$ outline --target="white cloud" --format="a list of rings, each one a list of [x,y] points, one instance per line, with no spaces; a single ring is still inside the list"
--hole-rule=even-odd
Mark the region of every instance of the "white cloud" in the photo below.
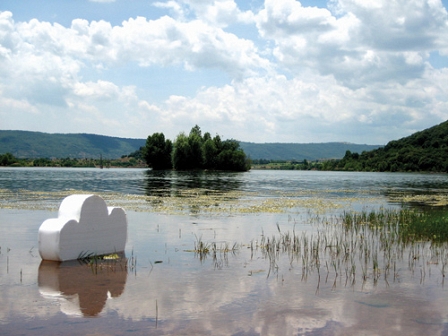
[[[157,2],[153,5],[160,8],[169,8],[176,18],[184,21],[189,20],[199,20],[216,27],[226,27],[233,23],[238,22],[249,24],[254,22],[254,14],[250,11],[241,11],[234,0],[216,0],[212,1],[190,0],[181,0],[177,1]]]
[[[14,25],[11,15],[2,15],[7,19],[2,21],[10,28],[10,34],[2,39],[16,37],[17,42],[10,48],[3,48],[1,53],[6,55],[16,52],[13,56],[17,57],[24,52],[36,58],[34,62],[30,59],[22,63],[40,67],[50,65],[40,61],[39,56],[46,57],[58,57],[77,66],[72,71],[79,71],[80,62],[92,62],[96,64],[103,63],[110,66],[127,62],[138,62],[141,66],[183,64],[189,69],[198,68],[217,68],[227,72],[233,76],[239,76],[259,68],[264,68],[269,66],[268,62],[258,55],[258,51],[252,41],[241,39],[236,36],[198,20],[186,22],[180,22],[166,16],[156,20],[147,20],[143,17],[131,18],[119,26],[112,27],[110,23],[103,21],[94,21],[90,23],[85,20],[79,19],[73,20],[70,28],[35,20]]]
[[[171,14],[177,19],[181,19],[184,20],[186,15],[185,11],[181,4],[175,1],[169,0],[171,1],[161,2],[156,2],[152,5],[159,8],[164,8],[170,10]]]
[[[377,1],[333,0],[327,8],[308,7],[295,0],[266,0],[262,9],[243,11],[235,1],[172,0],[167,2],[156,2],[157,11],[165,10],[172,15],[150,19],[143,17],[129,17],[116,26],[105,20],[89,21],[83,18],[75,18],[68,27],[35,19],[16,23],[11,12],[0,12],[0,108],[3,127],[32,129],[33,125],[41,125],[42,131],[87,132],[145,138],[150,132],[163,131],[171,138],[198,123],[204,130],[247,141],[282,141],[295,142],[344,140],[356,142],[385,143],[389,139],[447,120],[446,67],[432,68],[429,55],[448,55],[448,13],[439,0]],[[158,87],[158,77],[165,70],[172,75],[161,79],[164,83]],[[38,120],[43,116],[53,119],[52,125]],[[214,78],[217,73],[221,76],[219,82]],[[173,90],[187,86],[188,90]],[[127,77],[127,69],[134,73]]]
[[[221,87],[212,87],[203,89],[193,98],[174,96],[167,100],[164,105],[156,109],[153,106],[148,114],[157,119],[159,114],[164,114],[162,128],[169,129],[168,136],[172,138],[182,130],[187,130],[195,124],[200,124],[203,130],[213,132],[218,126],[222,135],[244,141],[267,142],[289,142],[293,133],[296,142],[346,141],[361,142],[369,132],[377,136],[371,136],[369,143],[384,144],[388,141],[385,130],[395,128],[394,137],[401,137],[423,128],[436,124],[446,118],[448,90],[443,84],[448,78],[447,71],[428,70],[422,79],[410,81],[404,84],[396,83],[388,85],[378,83],[362,89],[353,89],[342,86],[330,76],[320,76],[308,72],[301,78],[288,79],[284,76],[257,78],[253,77]]]
[[[268,62],[258,55],[258,51],[252,41],[241,39],[236,36],[198,20],[186,22],[177,21],[172,18],[166,16],[156,20],[147,20],[143,17],[131,18],[119,26],[112,27],[109,23],[102,21],[89,23],[84,20],[74,20],[67,35],[71,37],[70,41],[61,41],[66,51],[74,56],[87,59],[93,62],[103,62],[108,65],[129,62],[137,62],[142,66],[149,66],[155,64],[166,66],[177,64],[184,64],[187,69],[202,68],[215,68],[223,70],[233,76],[239,76],[259,68],[265,68],[269,66]]]
[[[184,2],[193,8],[196,15],[199,19],[217,26],[225,27],[234,22],[252,23],[254,19],[253,13],[249,11],[241,12],[234,0],[221,0],[209,1],[185,0]]]
[[[73,91],[76,96],[83,97],[92,97],[102,99],[113,99],[118,97],[119,93],[119,88],[112,83],[99,80],[95,83],[91,82],[83,83],[75,83]]]
[[[429,52],[438,48],[448,36],[448,15],[440,2],[429,2],[422,0],[410,1],[379,1],[373,2],[342,0],[337,2],[338,18],[328,10],[301,6],[299,2],[288,0],[275,1],[267,0],[264,9],[257,15],[257,25],[262,36],[275,42],[274,54],[281,64],[294,73],[299,73],[304,68],[314,69],[324,75],[331,74],[342,83],[351,87],[360,87],[374,82],[393,81],[398,80],[403,82],[423,75],[425,66],[424,62],[429,56]]]
[[[362,23],[358,32],[358,40],[362,45],[381,50],[393,51],[426,50],[434,48],[441,34],[446,33],[447,13],[440,2],[423,0],[406,1],[402,0],[398,1],[377,1],[378,6],[374,8],[370,8],[360,4],[360,1],[342,0],[338,2],[344,11],[352,13],[358,17]]]
[[[259,12],[257,19],[257,24],[261,34],[266,38],[286,38],[292,35],[312,35],[330,30],[334,24],[335,20],[327,9],[323,9],[315,7],[303,7],[298,1],[292,0],[282,0],[278,1],[270,0],[266,0],[264,9]]]
[[[130,62],[136,62],[142,66],[157,64],[166,66],[181,63],[192,72],[197,68],[215,67],[239,78],[269,63],[257,55],[256,49],[251,41],[239,39],[234,35],[197,21],[186,23],[178,22],[166,16],[154,21],[149,21],[141,17],[123,22],[122,26],[113,27],[106,21],[90,22],[81,19],[73,20],[70,28],[33,19],[29,22],[17,23],[13,21],[11,13],[2,13],[0,24],[6,28],[2,35],[2,49],[5,60],[0,67],[2,78],[4,102],[16,109],[30,103],[34,110],[44,105],[56,106],[68,108],[73,112],[64,111],[60,116],[83,112],[92,115],[84,118],[74,118],[75,125],[86,127],[84,120],[89,120],[96,126],[104,124],[106,119],[101,102],[111,102],[112,106],[108,108],[107,116],[119,118],[122,131],[124,128],[126,111],[135,110],[137,98],[134,87],[119,87],[114,83],[102,80],[84,82],[80,73],[83,68],[93,67],[105,69]],[[95,132],[95,127],[89,126],[89,131]]]

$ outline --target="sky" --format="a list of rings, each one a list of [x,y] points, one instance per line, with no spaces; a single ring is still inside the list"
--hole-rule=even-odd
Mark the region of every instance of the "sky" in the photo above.
[[[197,124],[202,131],[228,139],[252,142],[315,143],[340,141],[363,144],[381,145],[448,120],[448,0],[264,0],[173,0],[163,1],[141,0],[1,0],[0,5],[0,129],[37,131],[52,133],[90,133],[129,138],[144,138],[156,132],[163,132],[165,137],[174,140],[181,131],[187,133]]]

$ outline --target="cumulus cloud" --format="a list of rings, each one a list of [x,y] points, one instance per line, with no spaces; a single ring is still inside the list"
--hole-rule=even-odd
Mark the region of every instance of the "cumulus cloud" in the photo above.
[[[361,89],[354,89],[340,85],[333,77],[307,73],[301,78],[289,79],[282,75],[261,78],[253,77],[222,87],[210,87],[200,91],[194,98],[172,96],[157,110],[153,107],[151,111],[152,118],[160,115],[160,124],[168,128],[168,125],[179,125],[172,134],[169,130],[168,136],[174,137],[178,131],[188,129],[194,124],[205,125],[203,129],[212,130],[214,125],[220,125],[220,134],[229,137],[258,142],[288,142],[292,133],[299,142],[346,141],[357,142],[368,132],[377,135],[373,143],[384,144],[388,141],[387,129],[394,127],[395,136],[406,136],[406,132],[415,131],[436,124],[438,120],[443,120],[448,102],[448,91],[442,84],[447,78],[447,73],[434,70],[425,75],[422,79],[411,81],[405,84],[395,83],[384,85],[380,83]],[[243,138],[242,134],[250,134],[251,139]]]
[[[346,0],[335,1],[333,9],[337,15],[326,9],[311,7],[303,7],[299,2],[292,0],[283,0],[279,1],[267,0],[264,8],[257,16],[257,26],[262,36],[275,42],[274,55],[288,70],[298,73],[304,68],[311,68],[324,75],[331,74],[344,85],[352,87],[361,87],[374,82],[397,81],[404,82],[423,75],[430,52],[437,49],[446,42],[448,16],[440,1],[377,1],[370,3]]]
[[[98,82],[75,83],[74,88],[73,86],[73,91],[76,96],[83,97],[90,97],[100,99],[116,99],[120,94],[120,88],[113,83],[100,80],[96,81]]]
[[[145,138],[150,132],[163,131],[171,137],[190,128],[196,123],[205,129],[242,140],[303,142],[325,140],[363,141],[365,134],[373,134],[366,143],[382,144],[398,133],[391,129],[394,122],[400,123],[398,135],[404,135],[447,119],[446,66],[432,67],[431,57],[448,55],[448,14],[440,0],[386,1],[331,0],[326,8],[307,6],[296,0],[266,0],[261,8],[245,10],[234,0],[201,1],[197,0],[154,2],[156,9],[168,13],[154,18],[139,16],[125,18],[118,26],[105,19],[93,21],[75,17],[68,26],[37,19],[15,23],[12,12],[0,12],[0,97],[2,126],[32,129],[32,125],[45,125],[44,131],[58,132],[62,124],[65,132],[88,132]],[[162,95],[157,80],[151,77],[153,69],[175,73],[167,83]],[[392,118],[384,130],[377,125],[387,117]],[[54,121],[51,125],[40,121],[44,115]],[[128,77],[124,69],[131,69],[134,77]],[[123,75],[124,81],[113,74],[118,71]],[[142,86],[148,76],[150,85]],[[194,74],[184,79],[185,73]],[[216,74],[222,77],[215,81]]]
[[[254,14],[250,11],[241,11],[238,7],[234,0],[217,0],[213,1],[183,0],[182,3],[190,8],[198,19],[209,23],[215,26],[224,27],[236,22],[248,23],[252,23],[254,19]]]
[[[416,0],[410,2],[402,0],[398,1],[390,1],[382,0],[369,3],[355,0],[340,0],[337,4],[338,12],[347,13],[351,13],[357,17],[362,22],[356,35],[360,44],[379,50],[396,51],[412,51],[410,50],[422,51],[436,48],[438,42],[446,32],[447,14],[446,10],[440,1]]]
[[[153,5],[160,8],[165,8],[169,9],[175,18],[185,21],[190,20],[199,20],[216,27],[227,27],[232,24],[238,22],[246,24],[254,23],[254,13],[250,11],[241,11],[234,0],[216,0],[212,1],[190,0],[180,0],[178,1],[157,2]]]
[[[133,62],[143,67],[182,64],[189,72],[201,68],[216,68],[228,73],[232,77],[241,78],[259,68],[267,67],[269,62],[260,57],[253,43],[199,21],[179,22],[167,16],[153,21],[140,17],[124,21],[121,26],[112,26],[109,22],[75,19],[69,28],[34,19],[28,22],[15,23],[11,12],[1,12],[0,23],[3,27],[1,39],[1,54],[5,61],[1,63],[0,68],[4,96],[9,97],[9,106],[14,99],[16,106],[29,104],[35,109],[46,105],[70,109],[58,114],[73,115],[74,124],[85,128],[89,119],[91,125],[102,125],[114,115],[118,115],[120,120],[115,124],[122,124],[126,121],[124,112],[136,108],[135,88],[131,86],[119,88],[116,84],[102,80],[83,82],[81,73],[84,69],[94,66],[93,71],[100,73],[114,67]],[[118,102],[104,117],[104,106],[100,106],[99,102],[109,102],[114,99]],[[84,111],[88,114],[95,112],[88,117],[76,117]],[[89,126],[86,131],[95,132],[95,126]],[[97,114],[98,120],[91,120]]]
[[[71,27],[67,29],[57,25],[53,26],[47,23],[32,22],[24,24],[23,30],[34,32],[25,36],[35,48],[55,50],[74,58],[99,64],[111,65],[129,62],[137,62],[140,66],[183,64],[188,68],[218,68],[232,74],[243,74],[248,71],[268,66],[268,62],[258,55],[257,49],[252,41],[239,38],[235,35],[227,32],[198,20],[186,22],[177,21],[170,17],[165,16],[155,20],[148,20],[143,17],[131,18],[123,22],[121,26],[112,26],[109,22],[101,21],[94,21],[90,22],[80,19],[73,20]]]
[[[0,70],[7,77],[22,81],[24,75],[30,79],[28,82],[29,92],[33,92],[44,87],[41,82],[50,79],[58,84],[58,88],[46,88],[51,91],[56,89],[61,90],[53,95],[59,99],[58,104],[61,104],[65,97],[67,86],[80,80],[79,74],[83,67],[93,66],[99,69],[134,62],[145,67],[153,65],[166,66],[181,64],[187,69],[192,71],[198,68],[217,68],[227,73],[232,77],[240,77],[254,72],[258,69],[269,68],[269,62],[261,57],[253,42],[236,36],[198,20],[186,22],[180,22],[166,16],[156,20],[148,20],[142,17],[131,18],[119,26],[112,26],[108,21],[88,21],[81,19],[74,19],[70,28],[66,28],[58,24],[52,24],[34,19],[29,22],[15,23],[10,12],[3,12],[0,18],[0,25],[6,29],[2,30],[0,55],[6,60]],[[21,97],[26,97],[30,94],[27,90],[21,91],[10,85],[12,91]],[[41,103],[53,103],[49,100],[41,99]],[[37,93],[37,97],[45,98],[46,95]]]

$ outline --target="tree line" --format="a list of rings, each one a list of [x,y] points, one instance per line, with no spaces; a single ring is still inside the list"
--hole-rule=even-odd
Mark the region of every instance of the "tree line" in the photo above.
[[[398,140],[391,141],[384,147],[369,151],[364,151],[360,154],[347,150],[343,158],[339,159],[316,161],[300,161],[254,160],[254,169],[271,169],[364,171],[393,172],[397,171],[408,172],[448,172],[448,121]],[[197,169],[244,171],[251,169],[252,162],[248,159],[236,140],[221,140],[219,134],[212,138],[208,132],[203,135],[198,125],[191,129],[190,134],[180,133],[174,142],[165,138],[164,133],[155,133],[147,138],[145,146],[134,152],[119,159],[110,160],[104,163],[104,167],[143,167],[147,165],[157,170],[166,169],[186,170]],[[0,154],[0,166],[41,166],[64,167],[96,167],[102,164],[98,159],[76,159],[72,158],[58,159],[18,159],[10,153]]]
[[[19,167],[61,167],[90,168],[101,167],[108,168],[115,167],[119,168],[136,167],[140,168],[145,166],[143,161],[132,153],[128,155],[124,155],[119,159],[107,159],[77,158],[72,158],[68,157],[64,158],[18,158],[9,152],[4,154],[0,154],[0,166]]]
[[[147,137],[145,146],[142,149],[142,155],[147,164],[155,170],[171,169],[184,170],[204,169],[213,170],[246,171],[250,169],[251,165],[250,160],[239,146],[239,142],[232,139],[223,141],[219,135],[212,137],[207,131],[203,136],[200,127],[195,125],[187,136],[183,131],[177,136],[174,142],[165,138],[164,133],[155,133]]]
[[[305,159],[303,161],[291,160],[281,160],[259,159],[253,159],[252,162],[252,169],[271,170],[322,170],[323,161],[316,160],[314,161],[309,161]]]

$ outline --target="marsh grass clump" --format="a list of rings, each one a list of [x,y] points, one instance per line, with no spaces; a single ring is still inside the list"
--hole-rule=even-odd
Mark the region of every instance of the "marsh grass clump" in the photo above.
[[[379,209],[374,211],[350,212],[344,212],[339,218],[334,217],[317,221],[317,231],[296,233],[295,228],[291,233],[282,231],[277,223],[278,234],[268,237],[262,236],[260,247],[264,257],[269,261],[269,271],[279,269],[280,257],[286,253],[289,258],[290,269],[300,264],[302,271],[302,278],[306,279],[310,274],[316,271],[320,282],[321,272],[334,275],[336,285],[336,278],[341,279],[345,276],[345,283],[353,285],[360,279],[362,284],[372,279],[375,286],[381,278],[388,284],[390,280],[397,281],[404,270],[403,265],[415,276],[416,269],[422,283],[425,279],[426,273],[432,268],[438,268],[443,279],[448,269],[448,220],[443,212],[425,212],[409,209]]]
[[[382,233],[379,237],[386,237],[389,242],[393,242],[398,240],[404,243],[409,243],[415,241],[421,241],[444,242],[448,241],[448,214],[446,210],[432,209],[424,211],[419,211],[415,209],[387,209],[381,208],[376,211],[356,213],[354,212],[344,212],[342,218],[342,222],[345,228],[357,232],[362,232],[366,227],[371,231],[375,233]]]
[[[81,252],[77,259],[80,264],[84,264],[90,267],[95,275],[99,271],[109,271],[126,270],[126,271],[135,269],[136,258],[132,257],[131,259],[127,259],[124,255],[124,253],[115,253],[102,255],[98,255],[93,253],[85,252]]]
[[[440,243],[448,241],[448,214],[444,211],[434,209],[434,210],[422,212],[416,212],[404,226],[400,230],[402,236],[415,240],[426,240]]]
[[[199,257],[201,261],[205,259],[209,253],[210,251],[210,244],[204,242],[201,237],[196,237],[196,240],[194,246],[194,251]]]
[[[204,261],[207,257],[207,256],[211,255],[215,263],[215,266],[224,264],[218,260],[227,262],[229,253],[235,254],[239,249],[240,247],[236,242],[231,245],[227,242],[225,242],[218,244],[215,242],[208,243],[203,241],[201,237],[197,237],[195,234],[196,239],[194,245],[194,250],[186,250],[186,252],[194,252],[198,256],[201,261]]]
[[[103,260],[118,260],[123,257],[116,253],[100,255],[99,255],[92,253],[85,252],[81,252],[78,257],[77,260],[81,262],[91,264],[89,263],[97,262]]]

